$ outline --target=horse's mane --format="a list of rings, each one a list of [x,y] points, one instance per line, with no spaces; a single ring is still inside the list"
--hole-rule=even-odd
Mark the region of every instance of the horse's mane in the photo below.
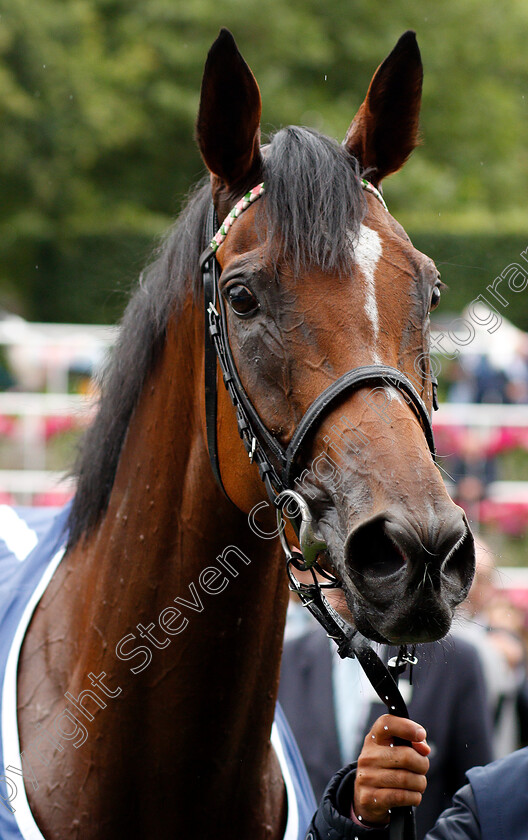
[[[208,179],[196,187],[179,217],[162,241],[142,275],[123,317],[118,341],[100,378],[100,402],[96,418],[84,437],[73,472],[78,482],[70,517],[70,546],[94,529],[107,507],[125,435],[146,380],[163,346],[169,318],[180,309],[190,288],[198,301],[202,290],[197,260],[205,245],[205,221],[211,197]],[[359,184],[357,164],[344,148],[334,141],[312,130],[290,127],[276,133],[266,148],[264,162],[265,195],[262,199],[273,241],[282,243],[276,254],[287,256],[297,274],[306,264],[318,265],[327,270],[344,270],[366,209],[364,196]]]

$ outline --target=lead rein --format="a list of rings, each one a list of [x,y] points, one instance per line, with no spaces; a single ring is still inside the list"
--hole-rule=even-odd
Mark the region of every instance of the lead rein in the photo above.
[[[308,564],[301,552],[290,547],[284,533],[283,509],[288,501],[302,499],[295,491],[285,491],[277,496],[276,501],[281,543],[286,556],[286,566],[290,590],[296,592],[302,604],[312,615],[336,644],[340,658],[356,658],[374,690],[390,714],[409,719],[407,706],[398,686],[398,678],[408,665],[412,668],[417,662],[414,646],[410,655],[406,645],[402,645],[397,656],[392,658],[387,667],[365,637],[347,623],[328,601],[322,590],[341,587],[340,581],[321,568],[316,559]],[[416,826],[413,808],[403,807],[393,809],[390,820],[389,840],[416,840]],[[301,583],[295,575],[293,569],[310,572],[314,581],[309,584]],[[291,521],[298,538],[301,533],[297,526],[303,510],[300,515],[291,514]],[[411,747],[411,743],[399,738],[394,740],[399,745]],[[326,583],[321,583],[315,572],[326,578]]]

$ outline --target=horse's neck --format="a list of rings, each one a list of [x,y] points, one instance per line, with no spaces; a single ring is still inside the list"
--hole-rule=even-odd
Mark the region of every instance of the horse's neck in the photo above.
[[[57,788],[53,804],[32,792],[30,800],[49,837],[69,838],[75,814],[88,812],[94,821],[104,818],[106,837],[162,836],[278,837],[283,814],[283,791],[268,740],[274,711],[286,599],[284,573],[270,542],[255,538],[244,516],[224,499],[211,476],[196,398],[199,374],[189,363],[189,339],[172,332],[164,355],[147,384],[127,434],[107,513],[96,533],[66,556],[35,615],[23,651],[19,681],[22,742],[26,749],[34,737],[36,722],[52,732],[54,719],[66,708],[74,710],[64,693],[74,698],[89,688],[84,700],[95,720],[89,721],[77,714],[88,735],[79,750],[66,743],[62,752],[41,743],[51,766],[34,767]],[[115,696],[103,695],[88,677],[105,673],[105,685]],[[59,831],[55,825],[57,811],[61,811]],[[87,830],[83,838],[101,837]],[[265,825],[277,827],[269,836]],[[177,366],[187,375],[177,378]]]

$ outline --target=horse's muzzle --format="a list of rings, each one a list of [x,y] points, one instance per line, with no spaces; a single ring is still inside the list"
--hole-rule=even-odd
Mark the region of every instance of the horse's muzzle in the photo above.
[[[475,563],[473,538],[464,514],[460,508],[455,507],[448,517],[426,529],[410,523],[406,516],[385,513],[374,516],[356,527],[349,535],[345,544],[345,565],[354,590],[351,607],[358,630],[372,638],[395,643],[433,641],[443,637],[449,630],[454,609],[467,595],[473,578]]]

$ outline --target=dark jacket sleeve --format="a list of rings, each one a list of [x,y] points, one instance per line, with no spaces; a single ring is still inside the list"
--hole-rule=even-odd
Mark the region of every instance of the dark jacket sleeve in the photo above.
[[[352,821],[348,816],[353,797],[356,765],[355,763],[344,768],[334,775],[324,793],[319,807],[313,817],[306,835],[306,840],[368,840],[389,840],[388,828],[376,829],[363,827]]]
[[[453,798],[452,806],[444,811],[435,824],[424,840],[482,840],[481,830],[477,814],[476,805],[471,785],[467,784],[458,791]]]
[[[353,788],[355,777],[355,763],[342,769],[332,778],[312,819],[305,840],[389,840],[389,828],[367,828],[358,825],[348,817],[353,796]],[[425,840],[482,840],[472,787],[468,784],[459,790],[454,797],[452,806],[444,811],[433,828],[427,835]]]

